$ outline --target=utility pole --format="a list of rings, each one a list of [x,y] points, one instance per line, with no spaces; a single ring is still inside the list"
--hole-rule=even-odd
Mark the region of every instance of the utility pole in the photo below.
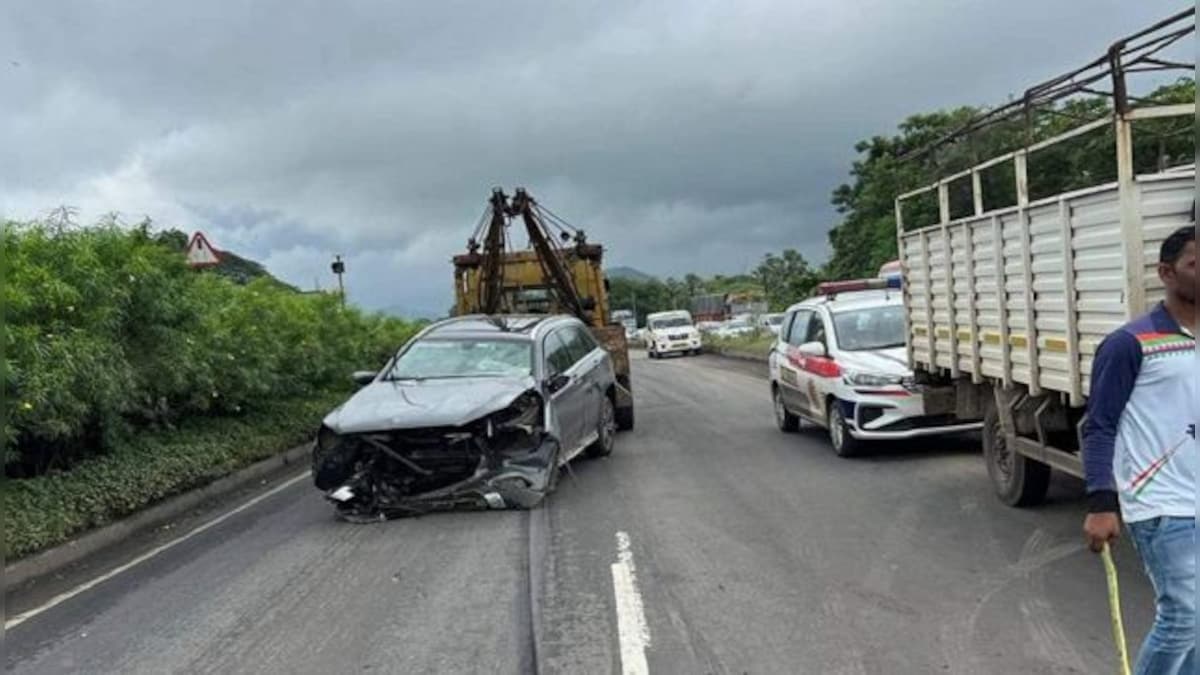
[[[340,254],[337,254],[334,261],[331,265],[331,269],[338,279],[339,294],[342,306],[344,307],[346,299],[343,277],[345,270],[345,265]]]

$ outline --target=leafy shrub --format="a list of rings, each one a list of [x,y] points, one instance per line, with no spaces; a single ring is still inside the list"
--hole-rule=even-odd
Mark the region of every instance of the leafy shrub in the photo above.
[[[241,285],[221,275],[192,271],[170,242],[142,227],[129,229],[110,222],[91,227],[6,222],[3,234],[4,371],[3,434],[6,473],[11,476],[39,475],[109,451],[142,431],[173,427],[197,416],[240,415],[262,410],[272,402],[316,396],[345,384],[351,370],[378,365],[416,331],[416,324],[342,307],[334,295],[300,293],[265,275]]]

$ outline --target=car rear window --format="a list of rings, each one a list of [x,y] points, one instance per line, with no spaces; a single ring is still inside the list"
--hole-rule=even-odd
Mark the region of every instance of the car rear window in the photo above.
[[[532,346],[530,342],[514,340],[464,339],[426,339],[413,344],[400,356],[391,369],[386,379],[428,379],[462,377],[506,376],[527,375],[532,373]]]

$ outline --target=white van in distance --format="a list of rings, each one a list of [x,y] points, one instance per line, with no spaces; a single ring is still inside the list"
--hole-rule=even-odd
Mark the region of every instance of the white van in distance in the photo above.
[[[681,310],[655,313],[647,315],[646,330],[647,351],[650,358],[660,358],[670,353],[689,354],[699,354],[701,350],[701,336],[694,324],[689,312]]]

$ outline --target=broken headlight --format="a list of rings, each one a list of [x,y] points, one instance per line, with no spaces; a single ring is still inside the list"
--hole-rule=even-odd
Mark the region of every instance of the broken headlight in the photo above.
[[[539,396],[532,392],[527,392],[519,397],[507,408],[492,416],[489,420],[489,436],[494,434],[493,424],[503,430],[519,430],[530,434],[536,429],[541,427],[542,419],[542,402]]]
[[[336,432],[326,426],[322,425],[318,432],[316,439],[316,445],[318,450],[322,452],[328,452],[332,450],[339,444],[341,439]]]

